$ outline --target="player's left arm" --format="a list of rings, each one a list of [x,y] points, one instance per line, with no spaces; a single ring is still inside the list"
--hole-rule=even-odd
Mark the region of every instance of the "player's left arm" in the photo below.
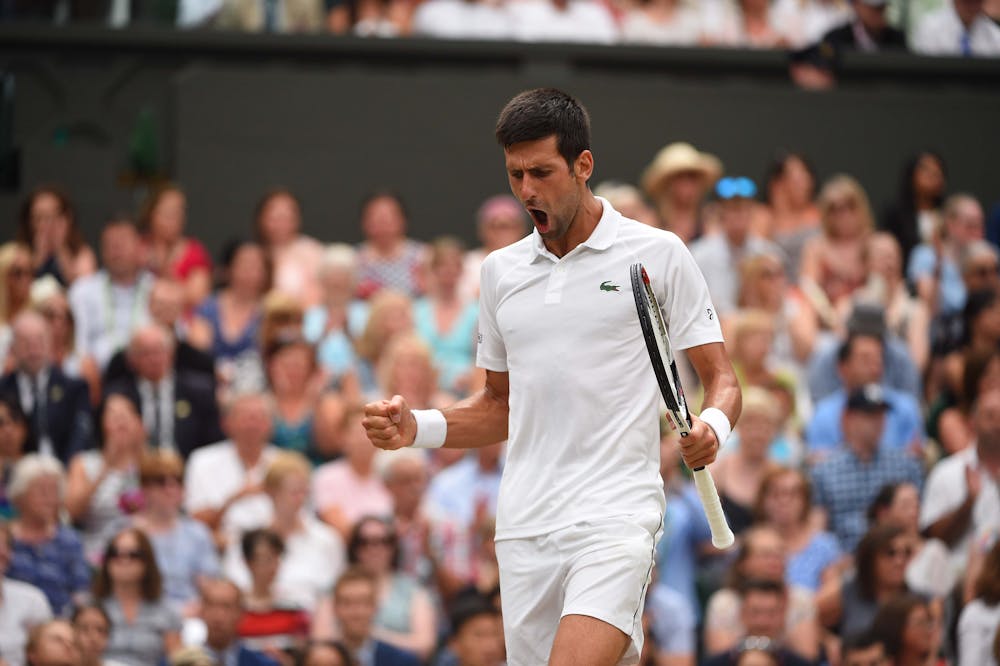
[[[742,408],[742,398],[735,372],[722,342],[714,342],[687,348],[686,353],[696,372],[705,390],[702,412],[710,408],[719,409],[728,420],[730,428],[735,426]],[[681,453],[689,467],[694,469],[714,462],[720,446],[725,443],[719,441],[714,429],[696,415],[692,414],[692,424],[690,436],[681,439]]]

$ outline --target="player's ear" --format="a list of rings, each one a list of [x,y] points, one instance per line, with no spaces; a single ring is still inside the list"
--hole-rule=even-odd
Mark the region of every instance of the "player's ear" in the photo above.
[[[591,150],[583,150],[574,162],[574,173],[575,177],[580,178],[585,182],[590,179],[594,168],[594,159]]]

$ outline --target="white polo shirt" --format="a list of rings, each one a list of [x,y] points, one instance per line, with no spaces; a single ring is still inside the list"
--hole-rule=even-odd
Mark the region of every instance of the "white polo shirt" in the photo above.
[[[591,237],[561,259],[547,251],[538,232],[489,255],[482,266],[477,364],[487,370],[510,373],[510,412],[508,448],[497,511],[497,540],[537,536],[587,520],[634,515],[662,514],[665,496],[659,475],[658,424],[661,399],[644,343],[630,283],[629,265],[642,261],[666,317],[670,338],[676,350],[723,340],[705,280],[679,237],[625,218],[599,197],[605,211]]]

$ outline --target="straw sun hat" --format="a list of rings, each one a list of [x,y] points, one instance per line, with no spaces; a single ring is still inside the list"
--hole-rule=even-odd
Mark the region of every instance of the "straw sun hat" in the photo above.
[[[713,155],[699,151],[688,143],[677,142],[668,145],[659,151],[652,162],[645,170],[642,176],[642,185],[647,194],[655,197],[672,177],[685,172],[694,172],[702,176],[704,180],[705,188],[709,186],[721,176],[723,169],[721,161]]]

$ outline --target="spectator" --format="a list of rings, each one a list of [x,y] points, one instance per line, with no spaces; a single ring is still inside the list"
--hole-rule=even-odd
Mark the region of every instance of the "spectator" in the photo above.
[[[660,221],[652,207],[646,203],[643,195],[637,187],[629,183],[611,180],[601,182],[593,188],[595,196],[605,199],[625,217],[642,223],[654,228],[661,228]]]
[[[6,523],[0,522],[0,596],[3,600],[0,604],[0,660],[8,666],[24,666],[25,645],[29,643],[29,633],[36,627],[52,619],[52,611],[44,594],[32,585],[6,577],[11,560],[14,543],[9,527]],[[75,662],[70,662],[65,666],[75,666]]]
[[[320,518],[335,529],[344,539],[348,538],[359,519],[366,515],[392,516],[392,499],[377,472],[374,462],[377,451],[368,440],[361,424],[364,414],[360,406],[348,409],[341,426],[344,449],[344,458],[322,465],[315,470],[311,483],[312,503]]]
[[[338,534],[315,518],[306,507],[309,494],[310,464],[302,455],[291,451],[283,451],[276,455],[268,468],[263,485],[273,508],[265,521],[242,526],[246,529],[267,527],[282,537],[286,550],[275,584],[277,595],[306,609],[313,609],[330,588],[344,567],[344,544]],[[250,588],[251,579],[241,553],[241,545],[237,539],[229,543],[224,559],[224,573],[245,591]]]
[[[324,4],[318,0],[286,0],[278,5],[259,0],[224,0],[221,9],[214,20],[215,26],[221,29],[249,32],[292,33],[319,32],[325,24]]]
[[[782,26],[792,48],[801,48],[819,41],[830,29],[849,20],[852,16],[850,3],[843,0],[777,0],[773,5],[772,12],[776,23]]]
[[[12,241],[0,246],[0,359],[4,364],[0,369],[7,371],[8,353],[12,338],[12,324],[17,315],[29,306],[30,292],[33,274],[30,250],[27,246]]]
[[[156,323],[136,328],[129,344],[127,356],[131,374],[108,385],[108,390],[129,395],[141,408],[142,419],[147,440],[152,446],[176,451],[186,458],[197,448],[222,439],[219,423],[219,416],[212,380],[203,374],[187,371],[175,372],[176,342],[171,332]]]
[[[996,666],[996,662],[990,654],[994,636],[1000,628],[1000,540],[997,540],[987,554],[974,584],[974,598],[961,610],[957,630],[958,666]]]
[[[235,395],[224,405],[223,424],[228,439],[196,450],[189,459],[185,473],[185,508],[190,515],[206,524],[215,535],[217,544],[225,545],[224,535],[240,526],[266,523],[271,512],[270,501],[263,492],[263,481],[269,466],[280,450],[269,443],[272,426],[273,404],[266,394],[249,392]]]
[[[413,298],[423,291],[423,287],[419,282],[419,270],[424,257],[423,245],[406,237],[408,215],[401,198],[389,190],[379,190],[365,197],[361,205],[361,228],[366,240],[358,247],[358,296],[367,300],[383,288],[395,290]]]
[[[963,569],[968,558],[969,545],[974,535],[991,526],[1000,524],[1000,465],[1000,390],[991,390],[978,397],[972,412],[976,440],[975,444],[938,462],[929,474],[920,514],[920,526],[925,535],[942,540],[951,548],[953,566],[959,571]]]
[[[69,516],[80,529],[87,561],[92,565],[99,565],[101,553],[124,515],[138,507],[138,466],[146,441],[138,406],[130,397],[120,393],[110,393],[97,411],[102,437],[102,449],[84,451],[73,458],[69,467],[65,504]]]
[[[841,660],[842,666],[889,666],[885,651],[884,645],[879,637],[875,636],[873,632],[866,630],[844,638],[841,649]]]
[[[784,31],[788,26],[779,23],[768,0],[738,0],[732,3],[714,3],[704,7],[702,13],[702,42],[708,45],[715,46],[739,48],[786,48],[790,40]]]
[[[676,234],[687,244],[701,234],[701,206],[704,196],[721,175],[723,170],[721,162],[713,155],[699,151],[689,144],[680,142],[667,145],[657,153],[652,163],[647,166],[642,176],[642,187],[655,205],[664,228]]]
[[[189,314],[208,296],[211,286],[211,259],[201,242],[194,238],[184,235],[187,213],[187,196],[177,184],[167,184],[156,189],[149,194],[142,206],[139,223],[145,234],[146,251],[150,270],[157,276],[182,284],[183,313]]]
[[[430,245],[426,295],[414,302],[413,312],[416,331],[430,347],[433,354],[433,362],[438,372],[438,386],[442,390],[464,397],[470,390],[478,309],[477,302],[462,300],[458,285],[462,274],[464,247],[457,239],[446,237],[437,240]]]
[[[617,24],[609,9],[603,4],[594,0],[517,0],[507,6],[510,13],[514,40],[531,42],[578,42],[610,44],[619,40]]]
[[[698,639],[697,630],[698,619],[683,595],[667,586],[658,584],[655,568],[650,585],[647,589],[643,620],[648,625],[643,646],[643,654],[648,654],[648,660],[640,656],[640,664],[671,666],[694,666]]]
[[[368,314],[367,304],[356,298],[358,261],[356,252],[351,246],[339,243],[330,245],[325,249],[320,268],[319,280],[323,291],[322,302],[306,311],[303,326],[303,334],[310,343],[316,346],[318,360],[335,384],[343,384],[349,381],[347,375],[355,375],[357,362],[354,343],[363,330]]]
[[[91,601],[75,605],[70,619],[74,629],[81,656],[79,666],[121,666],[120,662],[114,662],[104,659],[103,655],[107,647],[111,628],[111,619],[100,604]]]
[[[947,169],[943,158],[938,153],[927,150],[918,153],[907,161],[902,171],[901,181],[896,201],[887,210],[883,219],[883,229],[897,239],[904,259],[909,257],[914,247],[921,243],[932,243],[934,231],[941,225],[941,209],[947,186]]]
[[[766,234],[782,251],[785,273],[788,280],[795,281],[799,275],[802,251],[807,241],[820,233],[820,214],[815,202],[816,178],[813,168],[803,155],[795,153],[785,153],[779,155],[769,166],[763,189],[766,203],[770,209],[770,217]],[[813,6],[835,4],[823,2],[806,5]],[[786,6],[795,0],[785,1]]]
[[[947,456],[968,447],[975,437],[971,415],[973,403],[981,395],[990,390],[1000,388],[1000,350],[994,348],[984,352],[967,351],[960,362],[961,378],[960,390],[956,396],[951,390],[944,391],[935,402],[929,405],[928,435],[934,439]]]
[[[318,270],[322,256],[323,246],[313,238],[301,233],[301,207],[299,201],[289,190],[278,188],[268,192],[259,201],[255,210],[255,228],[257,239],[265,249],[273,269],[273,288],[287,294],[294,294],[304,307],[309,307],[319,302],[321,297],[318,281]],[[318,0],[297,0],[303,3],[314,3]]]
[[[628,43],[667,46],[693,46],[697,44],[700,34],[700,19],[697,9],[683,0],[646,0],[627,9],[622,20],[621,37],[623,42]]]
[[[65,288],[78,278],[91,274],[97,270],[96,256],[91,248],[87,245],[77,224],[75,207],[65,190],[53,185],[42,185],[28,193],[21,204],[17,240],[31,248],[33,258],[34,274],[38,276],[51,275]]]
[[[456,602],[450,614],[451,635],[447,646],[455,657],[454,666],[501,666],[504,662],[503,631],[499,612],[486,598],[476,595],[472,595],[460,599]]]
[[[784,541],[774,530],[759,526],[746,532],[725,586],[710,597],[704,619],[705,632],[704,637],[706,653],[711,654],[725,652],[738,645],[740,640],[749,635],[741,611],[740,592],[747,581],[760,579],[783,586],[786,574],[786,553]],[[787,604],[782,615],[784,621],[779,628],[782,644],[806,659],[816,659],[819,647],[819,634],[816,619],[816,606],[812,594],[802,588],[788,588]]]
[[[804,433],[812,460],[821,460],[832,454],[846,436],[842,424],[847,415],[849,397],[869,386],[874,386],[880,400],[886,403],[885,420],[879,434],[879,448],[883,450],[903,451],[919,455],[923,443],[922,418],[919,404],[913,396],[880,384],[884,367],[884,351],[882,340],[873,336],[856,334],[850,336],[842,345],[838,354],[837,370],[843,387],[817,401],[813,415]]]
[[[76,280],[69,291],[69,299],[76,325],[78,353],[93,357],[102,370],[114,353],[126,345],[134,330],[149,321],[148,298],[154,277],[143,269],[144,261],[141,239],[133,222],[125,217],[116,217],[106,223],[101,234],[101,258],[105,266],[96,273]]]
[[[298,332],[279,336],[265,350],[266,371],[274,406],[272,442],[280,448],[295,451],[307,456],[315,465],[330,457],[328,452],[320,450],[314,421],[321,394],[324,377],[317,364],[314,349]]]
[[[9,535],[13,539],[4,570],[8,577],[32,584],[44,593],[53,612],[60,614],[66,610],[74,597],[86,591],[90,580],[90,576],[80,539],[74,530],[60,522],[60,512],[65,489],[65,476],[61,464],[53,459],[34,454],[26,456],[15,466],[8,491],[13,504],[17,511],[17,517],[10,525]]]
[[[342,640],[354,660],[360,663],[369,663],[373,666],[417,666],[421,661],[413,654],[400,649],[375,637],[375,625],[377,592],[378,588],[377,579],[370,573],[360,568],[351,568],[339,577],[333,591],[333,611],[342,635]]]
[[[870,627],[880,606],[909,591],[905,581],[905,570],[913,555],[913,548],[903,528],[892,525],[878,525],[869,530],[859,542],[855,551],[855,570],[825,581],[817,597],[817,604],[820,622],[827,628],[842,636],[847,636]]]
[[[480,271],[483,260],[489,253],[507,246],[525,237],[528,230],[526,215],[524,209],[517,200],[507,193],[488,198],[480,206],[476,213],[477,232],[480,243],[479,247],[466,252],[462,276],[459,282],[459,292],[463,298],[478,301]]]
[[[205,624],[207,631],[205,646],[210,655],[214,657],[219,664],[235,664],[239,666],[278,666],[279,662],[263,653],[249,648],[240,642],[237,630],[244,608],[243,596],[240,588],[230,581],[222,580],[211,580],[202,585],[201,594],[200,615]]]
[[[150,451],[141,459],[139,469],[140,485],[143,497],[142,509],[133,516],[132,525],[144,532],[151,541],[164,584],[165,597],[183,617],[191,617],[197,609],[198,591],[206,580],[219,575],[219,563],[211,534],[203,524],[181,513],[184,497],[184,463],[176,453],[163,450]]]
[[[388,290],[383,290],[372,298],[369,316],[361,336],[355,344],[359,362],[358,367],[362,395],[373,396],[380,393],[376,375],[376,367],[390,341],[398,334],[412,331],[414,326],[413,322],[412,303],[409,297],[399,292]]]
[[[16,464],[22,457],[28,432],[28,422],[15,395],[0,393],[0,521],[10,519],[14,513],[9,492],[11,475]]]
[[[88,386],[82,381],[68,376],[53,362],[51,330],[45,319],[35,311],[25,311],[14,320],[11,353],[14,368],[12,372],[0,378],[0,391],[19,396],[21,409],[29,419],[30,427],[25,450],[58,458],[65,466],[73,455],[92,447],[92,417],[90,409]]]
[[[510,16],[503,4],[483,1],[445,0],[429,0],[419,4],[414,12],[412,20],[414,34],[431,37],[447,39],[492,40],[508,40],[512,38],[512,32]]]
[[[479,448],[465,455],[460,461],[437,473],[432,479],[428,488],[427,501],[430,511],[438,516],[443,516],[458,525],[470,528],[485,519],[496,517],[497,501],[503,468],[504,441],[496,444]]]
[[[354,666],[354,661],[346,647],[339,642],[325,641],[313,641],[305,648],[300,661],[301,666]]]
[[[29,635],[23,654],[27,664],[31,666],[77,666],[80,662],[81,655],[72,625],[64,619],[53,619],[45,622],[35,627]],[[21,661],[13,661],[12,666],[20,665]]]
[[[94,579],[92,593],[111,619],[111,631],[106,656],[127,665],[144,666],[157,663],[180,647],[181,618],[162,597],[162,581],[151,544],[142,532],[134,528],[126,528],[108,542],[98,571]]]
[[[986,356],[1000,349],[1000,290],[988,288],[984,290],[969,292],[962,313],[963,340],[960,349],[951,352],[941,359],[939,365],[943,384],[940,389],[948,396],[960,395],[964,391],[965,361]]]
[[[901,527],[914,552],[906,568],[905,577],[908,588],[916,592],[940,599],[947,597],[953,590],[958,577],[949,562],[949,551],[946,545],[937,539],[924,537],[919,530],[920,497],[918,488],[910,482],[889,483],[880,490],[867,512],[869,526],[888,524]]]
[[[912,48],[917,52],[929,55],[978,56],[1000,56],[1000,27],[983,10],[984,0],[952,0],[937,10],[926,14],[918,24],[912,39]]]
[[[910,481],[919,488],[924,477],[919,463],[901,450],[880,448],[879,444],[886,426],[886,414],[889,404],[882,389],[877,384],[869,384],[852,392],[847,400],[841,421],[843,441],[828,457],[813,468],[814,503],[825,512],[830,530],[837,535],[843,549],[852,550],[865,530],[865,512],[881,488],[887,483],[897,481]]]
[[[755,506],[755,514],[759,524],[773,529],[785,540],[787,556],[786,577],[786,584],[817,592],[822,581],[838,574],[843,555],[835,536],[819,528],[813,519],[812,490],[809,477],[799,469],[778,467],[767,473],[762,479]]]
[[[849,0],[854,17],[850,17],[840,25],[826,32],[819,41],[822,48],[832,48],[836,52],[849,51],[872,52],[907,49],[906,37],[904,33],[890,25],[887,15],[889,0]]]
[[[779,249],[768,241],[751,233],[751,223],[757,190],[756,184],[747,177],[724,177],[715,186],[714,193],[718,200],[718,211],[722,232],[707,235],[691,244],[691,253],[705,276],[713,302],[720,316],[725,316],[735,309],[740,288],[738,272],[711,270],[714,266],[738,266],[744,257],[763,252],[781,253]]]
[[[310,626],[310,610],[278,596],[275,585],[284,552],[284,543],[279,535],[267,529],[255,529],[244,533],[241,542],[242,555],[250,576],[251,583],[244,596],[244,611],[238,627],[238,633],[248,647],[267,653],[292,652],[299,650],[308,638]]]
[[[931,663],[939,663],[937,659],[942,637],[940,610],[923,598],[912,594],[897,596],[882,605],[873,621],[872,632],[882,640],[888,658],[897,666],[921,666]]]

